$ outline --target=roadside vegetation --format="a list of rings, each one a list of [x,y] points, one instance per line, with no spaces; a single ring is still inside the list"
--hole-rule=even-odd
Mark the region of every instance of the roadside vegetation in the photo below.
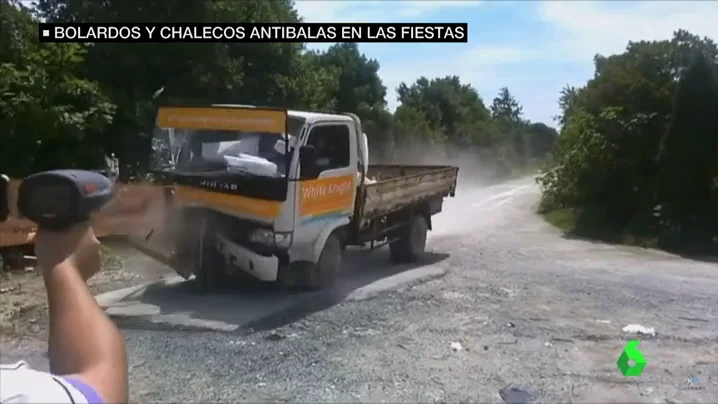
[[[130,21],[203,22],[300,22],[292,1],[231,0],[185,1],[180,8],[175,0],[140,2],[121,0],[37,0],[31,10],[14,0],[2,0],[2,37],[0,83],[0,112],[4,143],[0,153],[0,171],[15,177],[54,167],[76,167],[95,168],[104,164],[104,156],[113,153],[120,161],[121,181],[142,173],[148,163],[151,129],[158,104],[205,105],[209,103],[249,104],[329,112],[355,112],[362,118],[375,161],[428,163],[440,161],[469,160],[496,178],[523,171],[547,155],[557,136],[556,130],[544,124],[525,121],[519,103],[506,88],[486,102],[474,88],[455,77],[420,78],[400,84],[398,91],[400,105],[393,114],[387,108],[387,90],[378,75],[379,64],[363,55],[355,44],[338,44],[323,52],[307,51],[303,44],[274,43],[270,44],[215,43],[211,44],[38,44],[36,20],[55,22],[119,22]]]
[[[543,191],[541,210],[551,222],[574,234],[603,240],[653,246],[684,253],[718,257],[718,50],[713,40],[678,30],[670,40],[630,42],[624,53],[607,57],[595,56],[595,76],[581,88],[565,87],[558,100],[563,114],[558,119],[563,127],[544,174],[538,179]]]
[[[303,44],[244,44],[240,43],[188,44],[39,44],[36,22],[116,22],[131,21],[202,22],[300,22],[292,0],[243,0],[185,1],[180,8],[175,0],[140,2],[124,0],[36,0],[30,9],[15,0],[0,0],[0,122],[4,147],[0,148],[0,171],[16,178],[41,170],[60,167],[97,168],[105,164],[105,157],[113,153],[120,161],[120,181],[127,181],[146,172],[151,145],[150,138],[156,106],[169,104],[204,105],[211,103],[250,104],[329,112],[355,112],[362,118],[371,146],[373,161],[405,163],[448,163],[481,167],[483,176],[497,178],[527,171],[549,159],[539,180],[544,195],[539,209],[550,221],[575,234],[605,240],[636,243],[689,252],[718,255],[718,55],[715,42],[681,31],[666,41],[630,43],[623,54],[595,58],[595,76],[580,88],[566,87],[560,95],[561,116],[556,119],[561,132],[546,124],[526,121],[519,101],[504,87],[498,94],[482,95],[455,76],[409,78],[397,88],[399,107],[392,113],[387,108],[388,90],[379,77],[379,63],[363,55],[355,44],[337,44],[322,52],[308,51]]]

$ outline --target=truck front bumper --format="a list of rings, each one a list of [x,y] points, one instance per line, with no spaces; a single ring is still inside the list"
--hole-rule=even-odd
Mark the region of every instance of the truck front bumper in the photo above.
[[[230,272],[238,268],[243,271],[262,281],[275,281],[277,277],[279,265],[279,259],[275,256],[266,256],[258,254],[244,247],[232,242],[221,235],[217,235],[217,250],[225,256],[226,271]]]

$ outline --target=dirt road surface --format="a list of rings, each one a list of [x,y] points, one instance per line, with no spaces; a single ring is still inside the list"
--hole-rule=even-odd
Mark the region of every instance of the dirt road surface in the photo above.
[[[243,402],[503,402],[564,402],[630,402],[663,403],[715,402],[718,392],[718,266],[715,262],[692,261],[661,252],[568,239],[533,213],[540,194],[530,178],[478,189],[462,188],[435,220],[427,260],[421,266],[390,268],[386,252],[353,253],[344,275],[332,290],[308,295],[280,296],[272,291],[238,291],[209,296],[192,295],[171,277],[165,285],[136,288],[98,297],[121,326],[127,338],[133,402],[227,401]],[[627,341],[637,339],[648,364],[639,377],[624,377],[615,364]],[[3,343],[3,361],[22,356],[40,367],[46,366],[42,341],[24,340],[22,344]],[[621,330],[631,323],[655,329],[655,335],[633,335]],[[498,392],[511,386],[529,394],[514,398]]]

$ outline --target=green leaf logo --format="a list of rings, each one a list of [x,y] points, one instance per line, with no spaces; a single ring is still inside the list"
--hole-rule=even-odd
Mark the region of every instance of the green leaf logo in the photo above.
[[[642,353],[638,348],[640,341],[636,340],[632,340],[627,343],[622,353],[619,357],[617,362],[617,366],[624,376],[640,376],[646,366],[647,362]],[[633,361],[633,366],[628,362]]]

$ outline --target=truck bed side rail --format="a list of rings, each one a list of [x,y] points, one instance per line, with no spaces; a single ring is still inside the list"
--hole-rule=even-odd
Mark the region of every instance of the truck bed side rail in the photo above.
[[[408,206],[436,196],[453,196],[455,192],[459,167],[445,166],[417,166],[395,165],[370,165],[368,177],[378,182],[365,185],[365,196],[363,207],[362,222],[399,210]]]

